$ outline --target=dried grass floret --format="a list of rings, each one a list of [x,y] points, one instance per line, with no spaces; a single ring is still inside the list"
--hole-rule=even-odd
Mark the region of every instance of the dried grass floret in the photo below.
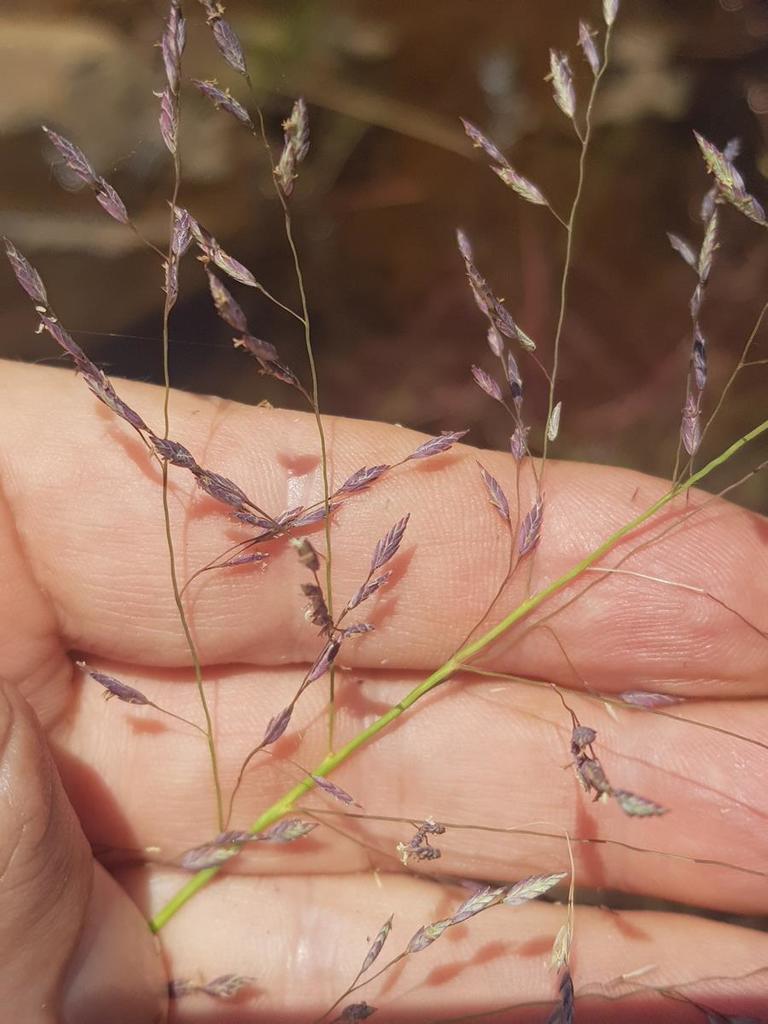
[[[714,199],[706,219],[703,239],[698,253],[684,240],[673,234],[668,235],[672,247],[697,274],[697,282],[690,300],[690,312],[692,324],[692,338],[690,360],[686,389],[686,397],[681,420],[680,441],[684,450],[692,459],[700,447],[702,434],[701,417],[703,394],[707,381],[708,367],[707,344],[699,323],[699,317],[712,267],[714,255],[718,247],[718,214]],[[717,186],[714,193],[716,199]]]
[[[311,776],[318,788],[338,801],[346,805],[360,806],[349,793],[340,786],[332,781],[321,776],[312,774]]]
[[[99,178],[90,162],[81,149],[68,139],[44,125],[42,129],[67,168],[80,183],[91,188],[96,188]]]
[[[695,268],[698,274],[702,288],[707,282],[711,271],[714,255],[718,247],[718,234],[719,220],[716,206],[705,222],[705,231],[704,236]]]
[[[129,224],[129,218],[126,206],[116,191],[106,179],[100,177],[95,192],[95,197],[104,210],[114,219],[120,223],[125,224]]]
[[[158,120],[159,127],[162,139],[169,152],[173,155],[177,154],[178,134],[178,121],[175,100],[169,87],[157,94],[160,100],[160,114]]]
[[[413,953],[422,951],[438,939],[452,923],[450,918],[446,918],[421,927],[411,938],[406,948],[406,953]]]
[[[537,898],[545,894],[566,877],[567,872],[558,872],[549,874],[530,876],[504,888],[505,893],[501,901],[505,906],[518,906]]]
[[[224,90],[218,87],[216,80],[208,80],[192,79],[192,83],[204,97],[210,100],[217,109],[222,109],[229,113],[251,130],[255,130],[252,120],[248,112],[230,93],[228,89]]]
[[[606,25],[610,27],[614,22],[618,12],[619,4],[619,0],[603,0],[603,14]]]
[[[123,224],[129,224],[129,217],[124,203],[114,188],[102,177],[97,174],[85,155],[74,143],[45,126],[41,126],[43,131],[68,169],[80,183],[91,189],[102,208],[114,219]]]
[[[460,118],[464,131],[472,142],[474,147],[482,149],[492,161],[491,170],[509,187],[528,202],[538,205],[549,206],[549,203],[537,186],[515,170],[493,141],[480,131],[475,125],[464,118]]]
[[[579,45],[592,71],[594,77],[597,77],[600,71],[601,63],[594,40],[596,33],[586,21],[580,19],[578,37]]]
[[[181,61],[186,42],[186,22],[179,0],[172,0],[160,44],[164,68],[170,93],[177,94],[179,90]]]
[[[639,707],[646,708],[654,708],[678,703],[682,702],[685,698],[673,695],[643,691],[624,691],[618,695],[621,700],[628,704]]]
[[[335,660],[341,646],[340,640],[332,639],[325,646],[311,667],[305,679],[302,689],[323,676],[329,671]]]
[[[343,628],[339,631],[339,635],[344,639],[354,636],[372,632],[376,629],[371,623],[359,622]]]
[[[83,661],[78,661],[75,665],[105,688],[106,692],[104,695],[106,700],[116,698],[122,702],[135,705],[151,705],[150,700],[137,689],[108,674],[93,670]]]
[[[410,518],[410,512],[397,521],[390,529],[376,544],[370,566],[370,575],[382,568],[391,560],[398,551]]]
[[[243,48],[237,35],[229,22],[222,17],[226,7],[218,0],[198,0],[206,13],[206,20],[212,31],[217,47],[228,64],[236,71],[246,77],[248,73]]]
[[[286,819],[279,822],[258,837],[264,841],[283,844],[292,842],[304,838],[317,827],[317,822],[308,822],[298,819]]]
[[[523,382],[517,362],[512,352],[507,350],[503,358],[503,364],[505,375],[518,411],[522,401],[523,389]]]
[[[294,518],[290,524],[291,528],[296,530],[322,522],[336,510],[338,503],[329,501],[327,508],[323,505],[307,511],[303,511]],[[280,525],[284,526],[287,524],[281,523]]]
[[[559,400],[553,408],[546,427],[546,435],[549,442],[554,442],[557,438],[559,433],[562,408],[562,402]]]
[[[487,341],[490,349],[497,358],[503,358],[505,346],[505,343],[502,337],[493,325],[489,325],[487,332]]]
[[[593,728],[581,725],[558,691],[561,700],[571,716],[574,723],[571,736],[570,748],[577,778],[585,792],[593,794],[593,801],[615,799],[624,813],[632,817],[660,816],[667,813],[667,808],[643,797],[623,789],[615,789],[608,779],[600,761],[595,755],[591,745],[596,741],[597,733]]]
[[[374,963],[378,958],[392,929],[394,915],[391,915],[379,930],[369,948],[363,961],[357,977],[362,976]]]
[[[454,925],[462,923],[479,913],[501,902],[507,890],[507,886],[492,886],[488,885],[481,888],[463,902],[452,915],[451,920]]]
[[[376,577],[367,579],[358,589],[347,604],[346,609],[348,611],[353,609],[368,599],[387,583],[391,577],[391,571],[387,571]]]
[[[562,971],[559,983],[559,1002],[547,1020],[547,1024],[573,1024],[575,997],[573,981],[569,970],[566,968]]]
[[[345,493],[356,493],[362,491],[378,479],[392,467],[387,464],[382,464],[370,467],[362,467],[356,471],[339,487],[335,493],[337,495]]]
[[[461,116],[460,120],[466,134],[475,148],[482,149],[490,159],[503,167],[508,165],[507,159],[494,142],[485,135],[478,127],[468,120]]]
[[[532,204],[548,206],[548,201],[538,187],[510,166],[496,167],[495,165],[492,169],[502,181],[506,185],[524,199]]]
[[[248,322],[244,312],[232,295],[217,276],[206,265],[206,271],[211,297],[218,315],[230,326],[236,331],[242,333],[248,333]]]
[[[365,1002],[358,1002],[347,1006],[340,1015],[333,1020],[330,1024],[352,1024],[350,1023],[364,1020],[373,1015],[378,1009]]]
[[[190,213],[185,208],[174,206],[173,211],[174,216],[171,240],[171,252],[179,258],[185,254],[189,247],[192,241],[192,219]]]
[[[212,997],[225,1000],[234,998],[247,988],[255,986],[256,981],[254,977],[235,974],[224,974],[204,983],[196,983],[186,979],[172,980],[169,984],[169,998],[175,1000],[194,993],[204,993]]]
[[[759,202],[751,195],[746,190],[742,176],[733,163],[730,155],[720,150],[698,132],[693,132],[708,170],[716,180],[720,196],[747,217],[762,226],[767,224],[765,212]]]
[[[294,539],[290,542],[297,555],[300,563],[315,575],[320,570],[320,556],[308,537],[299,539]]]
[[[518,545],[518,554],[522,558],[536,546],[540,538],[544,507],[543,495],[538,495],[530,510],[526,515],[520,527]]]
[[[220,867],[229,860],[236,856],[240,848],[240,844],[223,846],[216,843],[209,843],[188,850],[179,858],[179,866],[185,870],[192,872]]]
[[[478,463],[481,472],[481,476],[491,505],[497,510],[504,521],[510,523],[510,515],[509,502],[500,485],[497,479],[485,469],[482,465]]]
[[[472,365],[471,372],[474,379],[477,384],[486,395],[501,403],[504,402],[503,394],[500,385],[484,370],[476,365]]]
[[[250,977],[233,974],[225,974],[214,979],[201,986],[200,990],[211,996],[222,999],[232,999],[242,991],[246,987],[253,985],[255,979]]]
[[[485,886],[462,903],[451,916],[421,928],[414,934],[407,947],[405,952],[417,952],[425,948],[442,935],[447,928],[460,924],[479,913],[497,905],[518,906],[542,896],[566,876],[566,871],[552,874],[531,876],[512,885],[495,887]]]
[[[660,805],[648,799],[622,789],[613,789],[611,794],[627,816],[635,817],[658,816],[667,813],[667,809]]]
[[[306,583],[301,585],[302,592],[309,602],[306,613],[307,620],[320,628],[321,632],[327,635],[331,632],[333,625],[329,611],[321,587],[316,583]]]
[[[9,238],[4,237],[4,244],[7,257],[19,284],[31,299],[37,304],[48,307],[48,297],[42,280],[38,272],[17,248]]]
[[[681,424],[681,440],[684,448],[690,457],[695,455],[701,443],[701,414],[700,395],[689,389],[685,402]]]
[[[555,103],[566,116],[573,120],[575,113],[576,99],[573,81],[573,76],[568,56],[551,48],[550,53],[550,73],[548,77],[552,82]]]
[[[528,436],[530,428],[522,424],[518,424],[510,438],[510,452],[518,463],[528,454]]]
[[[282,820],[264,832],[234,831],[223,831],[212,841],[193,848],[185,852],[179,860],[180,866],[191,871],[196,871],[214,867],[218,868],[238,854],[245,845],[261,842],[284,844],[295,842],[309,835],[317,826],[317,822],[309,822],[294,818]]]
[[[269,720],[264,736],[261,742],[261,747],[265,747],[274,743],[284,734],[291,720],[294,705],[292,704],[284,708]]]
[[[284,196],[288,197],[292,194],[297,174],[297,167],[306,157],[309,147],[309,129],[308,114],[305,101],[300,97],[294,102],[290,116],[283,123],[284,143],[280,158],[274,170],[275,179]]]
[[[494,330],[502,336],[516,341],[527,351],[534,351],[536,347],[535,342],[518,326],[501,300],[497,298],[475,264],[471,245],[467,236],[462,230],[457,229],[457,243],[464,262],[467,276],[476,304]]]
[[[400,861],[406,866],[411,858],[420,861],[428,861],[438,859],[442,856],[441,850],[430,843],[430,836],[443,835],[446,831],[445,826],[429,818],[417,825],[417,830],[412,838],[406,843],[398,843],[396,847]]]
[[[698,272],[698,265],[699,261],[696,253],[691,245],[679,236],[668,232],[667,236],[671,246],[694,271]]]
[[[694,332],[694,340],[692,348],[692,369],[695,385],[698,391],[703,391],[706,385],[707,377],[707,357],[706,342],[697,325]]]
[[[468,432],[468,430],[460,430],[458,431],[447,431],[443,432],[438,436],[431,438],[417,447],[404,461],[419,460],[432,457],[446,452],[463,438]]]
[[[207,273],[210,293],[217,313],[223,321],[240,334],[232,340],[235,348],[242,348],[257,360],[260,372],[288,384],[298,390],[312,406],[312,400],[294,372],[279,360],[278,351],[272,343],[256,337],[250,332],[246,315],[229,291],[209,267],[211,262],[237,281],[260,291],[281,308],[291,311],[276,299],[260,284],[249,270],[222,250],[217,241],[187,214],[189,218],[189,230],[196,240],[202,254],[201,258]]]

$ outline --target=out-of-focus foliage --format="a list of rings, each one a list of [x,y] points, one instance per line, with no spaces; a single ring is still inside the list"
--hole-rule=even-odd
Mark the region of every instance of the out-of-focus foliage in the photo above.
[[[434,432],[457,423],[470,426],[474,443],[505,446],[507,426],[468,379],[467,366],[486,357],[485,327],[467,294],[454,244],[455,226],[466,227],[494,286],[546,353],[557,303],[562,239],[546,210],[520,202],[484,168],[457,120],[462,114],[486,130],[559,210],[572,192],[577,154],[569,125],[551,101],[548,48],[569,52],[582,96],[591,72],[577,49],[578,15],[600,17],[565,0],[447,0],[405,5],[360,0],[232,2],[226,12],[242,37],[275,141],[295,95],[309,103],[313,144],[292,202],[314,317],[323,406],[329,412],[393,420]],[[722,145],[734,134],[743,137],[742,167],[752,193],[764,200],[768,191],[768,6],[761,0],[625,0],[603,101],[597,111],[597,134],[576,250],[571,309],[563,339],[562,397],[568,413],[557,454],[630,464],[666,475],[673,463],[689,349],[689,271],[667,244],[667,229],[687,238],[696,232],[695,210],[708,185],[691,129]],[[0,225],[39,266],[60,315],[92,357],[116,375],[159,378],[160,271],[129,231],[105,217],[86,194],[60,191],[40,123],[71,137],[116,187],[147,237],[161,243],[167,222],[168,160],[155,123],[161,79],[157,4],[116,0],[13,0],[0,15],[0,56],[7,83],[0,96]],[[238,123],[216,111],[190,85],[184,89],[180,142],[185,204],[281,298],[294,302],[292,273],[263,154]],[[702,318],[708,337],[712,389],[727,375],[766,291],[768,238],[743,219],[724,210],[722,237]],[[182,267],[181,295],[172,326],[174,381],[188,388],[217,391],[245,401],[286,401],[286,392],[247,372],[210,306],[204,274],[190,261]],[[0,353],[25,359],[56,358],[47,340],[34,337],[28,309],[8,274],[0,280]],[[185,74],[217,80],[245,103],[243,84],[214,50],[194,2]],[[301,366],[302,339],[295,325],[254,294],[239,295],[254,331],[275,343],[291,365]],[[754,397],[765,392],[766,367],[755,367],[738,388],[710,441],[713,451],[748,422]],[[527,382],[526,402],[540,421],[546,417],[545,390]],[[763,485],[757,481],[748,499],[759,504]],[[754,357],[768,356],[766,337]]]

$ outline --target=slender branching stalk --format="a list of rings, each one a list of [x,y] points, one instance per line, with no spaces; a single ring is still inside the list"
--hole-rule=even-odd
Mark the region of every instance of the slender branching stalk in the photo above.
[[[576,836],[569,833],[568,838],[573,845],[594,845],[619,848],[638,854],[670,859],[697,865],[722,868],[737,873],[759,878],[768,878],[768,871],[717,860],[639,846],[624,841],[603,837],[592,837]],[[566,834],[562,831],[545,831],[535,825],[552,825],[548,822],[528,822],[522,825],[503,826],[440,820],[447,832],[474,832],[498,835],[518,835],[557,840],[566,843]],[[354,821],[363,821],[412,825],[414,819],[404,816],[392,816],[298,805],[295,809],[306,815],[323,819],[340,817]],[[359,842],[359,838],[347,832],[343,832],[346,838]],[[369,847],[379,854],[388,852],[375,847]]]
[[[158,438],[57,321],[38,273],[8,240],[5,248],[20,284],[34,302],[41,326],[65,349],[95,395],[133,428],[161,466],[163,519],[173,597],[192,665],[205,726],[168,710],[118,679],[80,665],[114,697],[131,704],[145,704],[206,736],[220,835],[211,843],[188,852],[180,863],[194,873],[148,923],[155,934],[217,875],[224,863],[251,842],[303,838],[317,821],[280,820],[297,808],[312,819],[341,817],[349,820],[410,823],[417,835],[396,847],[402,864],[441,856],[429,839],[448,830],[548,838],[567,843],[570,874],[567,918],[555,941],[550,965],[559,972],[560,1004],[550,1020],[572,1021],[575,990],[568,963],[572,944],[576,879],[573,848],[592,843],[766,879],[768,872],[712,859],[659,851],[613,839],[573,836],[550,821],[512,826],[441,822],[302,806],[301,800],[315,789],[357,808],[352,796],[326,778],[434,690],[464,673],[553,690],[571,719],[571,753],[579,782],[597,798],[615,797],[628,815],[663,814],[666,809],[631,792],[611,788],[591,747],[597,732],[580,722],[563,689],[551,681],[524,678],[483,668],[476,660],[516,626],[515,641],[536,629],[553,635],[586,700],[599,701],[617,721],[616,709],[657,715],[767,749],[768,743],[657,705],[675,700],[667,695],[626,693],[615,697],[596,692],[582,675],[548,620],[601,581],[618,575],[680,589],[712,601],[766,639],[767,633],[707,589],[657,575],[621,568],[625,560],[683,525],[713,498],[679,511],[674,520],[634,546],[609,567],[598,563],[661,512],[753,443],[768,434],[765,419],[694,473],[694,458],[741,370],[767,361],[749,358],[768,311],[768,300],[760,310],[739,359],[702,431],[701,402],[707,375],[707,353],[697,319],[717,242],[718,207],[728,203],[763,227],[768,226],[762,206],[748,194],[732,161],[739,145],[730,142],[723,152],[697,135],[707,168],[716,180],[702,205],[705,235],[698,253],[675,235],[669,241],[698,276],[691,306],[693,334],[683,419],[672,485],[659,499],[615,531],[561,576],[530,593],[534,562],[530,557],[527,596],[490,628],[485,625],[524,558],[538,543],[544,507],[542,487],[549,446],[558,437],[561,403],[555,401],[574,261],[575,238],[583,201],[596,99],[606,70],[618,0],[602,0],[606,27],[600,56],[588,26],[581,22],[579,42],[593,76],[582,122],[576,116],[576,98],[568,56],[549,51],[555,101],[570,120],[580,145],[576,186],[567,216],[561,216],[536,186],[515,171],[496,145],[469,122],[463,122],[468,137],[488,154],[498,178],[529,202],[545,206],[567,233],[550,368],[534,354],[536,343],[521,330],[476,267],[469,239],[459,231],[459,245],[475,300],[489,322],[488,345],[501,362],[511,398],[485,370],[473,366],[476,384],[505,408],[516,428],[509,444],[515,460],[515,516],[499,483],[481,466],[488,499],[502,517],[510,541],[506,572],[479,619],[444,662],[388,710],[336,750],[334,663],[343,639],[374,628],[364,621],[341,627],[346,615],[387,582],[391,571],[379,572],[399,547],[409,516],[402,518],[378,544],[364,585],[334,617],[331,512],[340,502],[404,462],[446,450],[463,435],[458,431],[430,440],[397,464],[364,468],[333,490],[325,426],[321,411],[309,302],[289,205],[296,171],[309,146],[306,105],[298,99],[284,124],[285,148],[276,162],[240,43],[217,0],[200,0],[222,56],[246,81],[258,115],[255,122],[237,101],[210,81],[194,84],[245,125],[264,148],[280,206],[299,299],[298,310],[274,297],[178,204],[182,178],[178,146],[181,66],[185,27],[180,0],[172,0],[161,46],[167,81],[161,100],[160,130],[174,164],[167,253],[142,236],[118,195],[75,145],[48,129],[44,130],[66,164],[112,218],[126,225],[165,262],[166,281],[162,320],[163,434]],[[234,341],[254,354],[262,370],[293,386],[304,397],[315,419],[320,449],[323,499],[306,508],[268,515],[231,481],[200,466],[189,451],[170,437],[170,318],[178,293],[178,265],[191,235],[198,242],[218,314],[245,336]],[[261,742],[244,758],[225,815],[213,722],[206,696],[201,659],[184,605],[184,589],[202,572],[260,561],[266,556],[250,549],[260,543],[323,520],[325,593],[319,579],[320,556],[307,538],[292,541],[314,581],[303,588],[310,600],[309,616],[326,643],[286,707],[271,719]],[[311,772],[287,758],[303,776],[241,832],[226,832],[240,785],[253,758],[283,736],[296,704],[309,685],[328,673],[327,754]],[[192,472],[198,484],[244,522],[262,531],[209,562],[180,587],[169,499],[169,463]],[[403,951],[370,973],[391,928],[391,918],[383,925],[353,981],[319,1020],[325,1019],[348,996],[435,941],[443,931],[494,905],[537,897],[566,877],[563,872],[473,894],[451,917],[422,926]],[[311,384],[307,388],[278,360],[275,348],[249,334],[244,313],[212,272],[213,265],[258,291],[302,325]],[[532,459],[522,416],[523,380],[505,339],[516,340],[541,370],[547,382],[548,398],[541,460]],[[637,983],[645,968],[577,993],[615,1001],[644,991],[685,1003],[709,1017],[708,1007],[684,994],[685,985]],[[537,501],[524,518],[521,513],[521,471],[531,469]],[[393,855],[328,822],[329,829],[389,858]],[[362,1019],[374,1010],[361,1002],[336,1020]],[[724,495],[765,466],[766,461],[719,493]],[[225,992],[249,979],[225,976]],[[216,982],[187,988],[216,994]],[[616,995],[607,990],[616,983],[631,988]],[[521,899],[512,891],[528,884],[530,891]],[[453,1020],[483,1019],[484,1012]],[[182,218],[188,239],[180,243]]]
[[[286,196],[277,179],[276,168],[261,106],[256,106],[261,140],[269,160],[275,191],[282,209],[285,235],[290,250],[299,294],[305,346],[311,379],[311,407],[315,418],[320,447],[324,513],[326,599],[329,613],[333,618],[332,551],[330,497],[331,493],[326,434],[320,410],[319,387],[313,344],[309,305],[301,262],[294,236],[290,208]],[[335,723],[335,670],[332,665],[329,675],[328,750],[333,751]],[[252,85],[249,78],[249,86],[253,95]]]
[[[626,699],[587,689],[581,696],[612,708],[638,714],[650,714],[680,722],[735,739],[768,751],[768,743],[751,736],[710,723],[701,721],[657,707],[631,703]],[[464,665],[462,671],[486,678],[507,682],[515,686],[525,686],[539,688],[552,688],[553,684],[544,680],[535,679],[468,665]]]
[[[323,777],[328,775],[425,696],[450,678],[465,664],[552,597],[582,575],[624,539],[666,507],[676,498],[685,494],[752,442],[768,432],[767,419],[740,438],[688,478],[673,487],[649,507],[612,534],[589,554],[560,577],[527,598],[497,624],[476,640],[466,645],[395,705],[337,751],[329,755],[313,770],[312,775]],[[198,872],[160,909],[150,922],[151,929],[156,933],[199,891],[215,877],[220,868],[212,867]],[[248,829],[254,834],[262,831],[288,813],[297,801],[316,785],[309,776],[296,785],[257,818]]]
[[[217,824],[220,830],[224,828],[223,801],[213,723],[205,692],[201,662],[184,607],[178,576],[170,513],[167,460],[161,460],[162,500],[165,537],[167,545],[172,592],[192,664],[198,696],[205,720],[205,730],[215,796]],[[162,319],[163,413],[163,439],[168,440],[170,432],[170,400],[171,386],[169,345],[171,312],[175,299],[174,289],[166,287]],[[181,186],[181,165],[176,138],[172,149],[173,171],[173,185],[169,216],[169,244],[165,258],[167,267],[171,268],[178,255],[174,251],[174,237],[178,198]],[[175,74],[169,75],[167,94],[172,105],[170,116],[174,124],[174,138],[178,135],[180,119],[180,97],[179,88],[183,42],[180,49],[172,41],[170,57],[175,64]],[[180,7],[172,3],[170,18],[183,18]],[[174,30],[170,22],[166,32],[166,40]]]
[[[586,107],[583,132],[574,123],[581,146],[579,157],[577,185],[566,223],[566,243],[563,269],[561,278],[559,306],[554,338],[551,370],[549,376],[549,385],[547,414],[542,453],[542,469],[547,458],[549,439],[549,429],[555,405],[555,395],[558,379],[561,345],[568,303],[568,293],[573,260],[574,238],[575,227],[583,193],[586,174],[586,167],[593,130],[593,111],[599,87],[608,65],[610,46],[613,24],[607,25],[604,37],[602,60],[598,72],[594,77]]]

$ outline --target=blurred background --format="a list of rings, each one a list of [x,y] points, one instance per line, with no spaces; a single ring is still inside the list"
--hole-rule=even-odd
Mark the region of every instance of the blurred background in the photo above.
[[[570,51],[579,96],[585,96],[592,77],[575,44],[579,16],[602,28],[600,0],[422,0],[408,3],[377,0],[231,0],[226,13],[246,47],[249,65],[275,141],[295,95],[307,98],[313,143],[291,202],[311,305],[324,411],[396,422],[427,431],[471,427],[470,441],[481,446],[506,447],[510,428],[502,410],[471,383],[469,364],[495,369],[455,246],[454,229],[460,224],[473,240],[479,265],[548,362],[557,311],[564,233],[545,209],[522,202],[495,177],[461,131],[459,114],[479,124],[564,215],[575,187],[578,150],[570,123],[554,105],[546,78],[549,46]],[[668,476],[674,463],[690,343],[688,303],[695,278],[666,241],[668,229],[699,245],[698,208],[708,184],[691,132],[694,127],[720,146],[737,134],[744,145],[738,162],[753,195],[768,199],[768,0],[622,0],[611,66],[600,101],[576,248],[559,392],[564,407],[557,456],[623,464]],[[78,143],[121,194],[143,234],[164,247],[171,171],[157,128],[157,90],[164,86],[157,43],[165,4],[131,0],[7,0],[0,15],[0,226],[40,269],[58,314],[87,352],[111,374],[159,380],[160,266],[129,231],[107,218],[89,193],[72,189],[38,127],[43,122]],[[240,125],[185,86],[182,124],[183,204],[276,295],[296,304],[296,286],[264,154]],[[259,376],[254,363],[231,347],[231,333],[213,312],[200,266],[190,257],[182,267],[182,295],[172,321],[172,372],[176,385],[256,403],[295,404],[294,393]],[[727,209],[722,220],[722,240],[702,317],[711,357],[711,405],[768,294],[768,233]],[[8,270],[0,268],[0,355],[30,361],[59,362],[51,339],[34,335],[34,315]],[[766,415],[767,365],[745,371],[706,445],[711,454]],[[232,285],[255,334],[275,343],[285,361],[307,379],[303,340],[296,324],[251,290]],[[186,76],[217,79],[245,103],[245,87],[216,51],[199,5],[190,0]],[[540,427],[546,416],[546,391],[533,363],[522,358],[528,421]],[[742,489],[742,501],[768,508],[768,486],[759,476]],[[752,358],[768,358],[768,326],[764,327]]]

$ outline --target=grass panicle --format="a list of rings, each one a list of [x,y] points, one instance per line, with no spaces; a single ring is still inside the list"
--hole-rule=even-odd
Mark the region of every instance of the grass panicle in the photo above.
[[[248,53],[219,0],[200,0],[197,8],[233,81],[231,88],[209,77],[186,77],[187,23],[181,0],[170,0],[159,43],[164,80],[158,92],[157,126],[172,168],[165,250],[144,239],[119,194],[77,145],[52,128],[42,128],[62,180],[90,193],[105,213],[141,238],[162,267],[162,408],[154,417],[133,410],[58,319],[41,275],[11,239],[5,239],[6,258],[32,306],[38,327],[65,353],[91,393],[139,438],[149,464],[160,470],[162,515],[171,589],[199,700],[201,723],[178,714],[130,684],[81,660],[76,664],[112,701],[176,720],[207,746],[215,819],[172,864],[189,876],[147,923],[155,934],[244,852],[257,863],[260,849],[298,843],[311,858],[315,838],[337,834],[382,859],[392,870],[426,876],[450,889],[454,909],[401,936],[392,913],[360,948],[359,969],[315,1023],[363,1021],[383,1008],[387,986],[373,994],[377,1005],[353,997],[404,961],[438,961],[447,931],[463,927],[469,936],[480,913],[502,914],[568,886],[567,905],[549,957],[549,1003],[538,1003],[550,1024],[572,1024],[580,998],[619,999],[646,993],[686,1003],[712,1022],[735,1021],[679,986],[645,981],[653,966],[633,969],[611,982],[580,986],[576,915],[580,849],[603,849],[765,880],[768,869],[653,848],[652,844],[592,835],[550,820],[505,825],[503,808],[489,821],[436,820],[418,806],[413,818],[367,811],[368,794],[344,788],[331,777],[344,763],[359,758],[364,779],[366,747],[441,687],[496,681],[501,688],[542,688],[558,700],[556,730],[584,803],[615,804],[639,835],[652,835],[655,820],[676,810],[618,785],[626,776],[620,755],[603,757],[596,727],[580,722],[563,686],[551,679],[520,677],[486,667],[483,659],[501,639],[511,646],[537,630],[554,639],[580,701],[588,701],[603,737],[602,713],[620,726],[642,714],[767,750],[768,743],[696,717],[687,697],[640,685],[612,694],[600,693],[586,679],[550,619],[594,588],[616,577],[686,593],[731,615],[733,624],[768,639],[761,627],[710,590],[691,583],[624,567],[625,561],[698,517],[712,499],[692,501],[691,491],[768,436],[768,418],[759,418],[718,453],[705,453],[707,433],[740,373],[762,361],[753,351],[768,311],[765,301],[719,397],[714,394],[702,311],[728,216],[741,215],[757,228],[768,228],[765,212],[737,167],[740,144],[732,139],[721,148],[697,132],[695,138],[709,179],[699,211],[699,240],[670,233],[668,242],[693,274],[689,303],[690,343],[675,467],[668,490],[551,578],[535,576],[538,549],[559,527],[548,474],[549,451],[568,430],[572,408],[560,396],[561,365],[567,351],[571,281],[581,239],[584,198],[594,139],[595,114],[610,59],[620,0],[602,0],[603,26],[578,21],[578,63],[563,49],[549,50],[547,81],[567,135],[576,180],[567,209],[561,211],[482,128],[462,117],[463,132],[494,176],[490,181],[555,220],[564,251],[551,333],[527,334],[483,270],[467,230],[456,231],[459,254],[494,370],[468,360],[472,381],[508,419],[511,485],[477,462],[476,482],[490,526],[506,545],[501,568],[480,616],[452,652],[385,710],[369,716],[357,734],[341,734],[335,673],[367,635],[388,625],[374,616],[379,593],[410,583],[404,567],[419,509],[393,509],[386,533],[370,540],[369,555],[344,603],[336,595],[334,532],[338,514],[354,516],[374,488],[400,470],[406,484],[420,463],[443,456],[463,440],[467,430],[448,431],[426,439],[400,460],[363,465],[341,480],[333,471],[321,401],[309,294],[296,237],[292,208],[310,151],[310,109],[303,97],[293,99],[275,140],[269,129],[248,69]],[[182,287],[181,264],[193,252],[215,311],[255,371],[292,389],[314,420],[320,459],[318,493],[305,505],[279,509],[202,462],[172,430],[171,318]],[[228,786],[207,695],[190,587],[206,573],[263,573],[268,586],[276,541],[284,541],[300,568],[295,614],[314,630],[313,645],[286,704],[265,714]],[[251,269],[228,251],[181,201],[181,96],[189,86],[256,142],[257,160],[269,176],[292,274],[291,297],[273,294],[265,268]],[[181,580],[177,525],[170,514],[169,487],[174,474],[190,477],[237,533],[235,543]],[[469,894],[457,902],[450,867],[461,839],[478,840],[486,833],[518,843],[525,837],[552,842],[551,861],[515,883],[485,878],[461,879]],[[328,680],[322,759],[307,768],[287,755],[311,727],[295,711],[308,689],[321,680]],[[257,976],[230,973],[206,981],[173,979],[168,992],[174,1001],[193,994],[224,1001],[261,993]],[[244,778],[269,762],[301,775],[266,807],[241,807]],[[293,330],[300,331],[306,357],[305,368],[288,366],[274,341],[260,336],[258,304],[270,303]],[[532,376],[546,385],[545,415],[534,416],[524,393]],[[723,496],[765,467],[765,460],[718,492]],[[397,834],[384,839],[364,827],[388,824]],[[511,581],[520,585],[516,602],[505,604]]]

